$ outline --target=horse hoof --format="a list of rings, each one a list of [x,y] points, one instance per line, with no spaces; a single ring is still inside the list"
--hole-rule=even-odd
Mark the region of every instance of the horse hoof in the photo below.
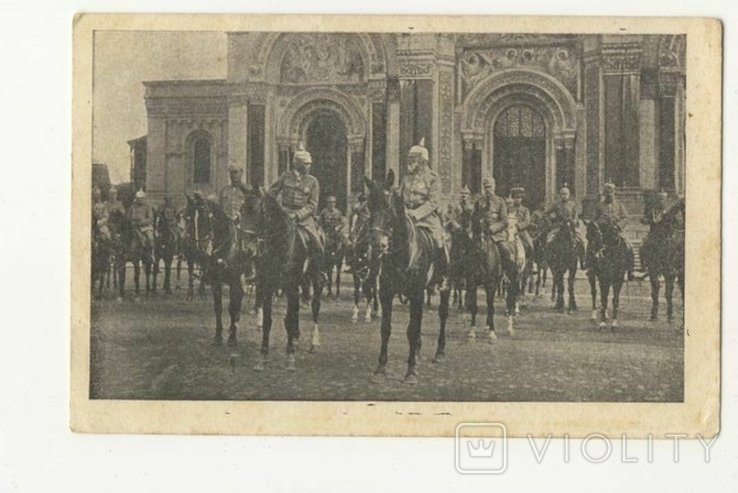
[[[491,344],[493,344],[497,342],[497,336],[495,331],[490,329],[488,337],[488,342]]]
[[[221,336],[217,335],[213,338],[213,339],[211,343],[212,346],[220,346],[223,344],[223,340]]]
[[[229,336],[228,340],[227,341],[227,346],[230,347],[236,347],[237,345],[237,343],[236,336]]]
[[[599,324],[599,329],[601,330],[607,328],[607,323],[603,321],[602,320]]]
[[[136,303],[140,303],[141,301],[141,300],[140,296],[135,296],[134,298],[134,302]]]
[[[258,372],[262,372],[265,370],[265,366],[263,362],[262,361],[258,361],[253,367],[252,370]]]
[[[468,333],[468,339],[471,340],[475,340],[476,338],[475,330],[473,327]]]
[[[591,320],[592,322],[596,322],[597,318],[597,309],[593,310],[591,316]]]
[[[123,298],[119,296],[119,297],[116,298],[116,302],[118,303],[122,303],[123,302]]]
[[[611,324],[611,328],[613,331],[618,328],[619,328],[618,320],[617,319],[613,319]]]
[[[418,381],[417,375],[413,372],[408,372],[405,377],[403,381],[404,384],[409,385],[415,385],[419,382]]]
[[[444,353],[436,353],[436,354],[433,360],[433,363],[437,364],[441,364],[445,362],[446,356]]]
[[[294,355],[289,355],[287,361],[285,368],[288,371],[296,371],[296,366],[295,359]]]
[[[372,375],[369,379],[370,383],[375,384],[380,384],[385,382],[386,380],[386,375],[385,371],[381,370],[379,370],[372,374]]]
[[[369,323],[373,320],[372,319],[371,315],[367,315],[366,317],[365,315],[364,321],[365,323]]]

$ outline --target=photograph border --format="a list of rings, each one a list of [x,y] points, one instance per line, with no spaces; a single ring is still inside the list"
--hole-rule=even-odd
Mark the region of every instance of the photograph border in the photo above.
[[[317,436],[453,436],[459,422],[501,422],[507,427],[508,437],[544,436],[580,438],[592,433],[639,438],[677,433],[710,438],[718,433],[720,422],[721,232],[722,26],[718,20],[701,18],[611,17],[370,16],[178,14],[78,14],[74,19],[73,52],[71,301],[71,349],[70,427],[75,432],[104,433],[292,435]],[[89,399],[90,365],[90,222],[91,206],[93,34],[95,30],[225,31],[438,32],[491,32],[613,34],[687,34],[686,106],[686,232],[684,336],[684,402],[680,403],[414,402],[175,401],[95,400]]]

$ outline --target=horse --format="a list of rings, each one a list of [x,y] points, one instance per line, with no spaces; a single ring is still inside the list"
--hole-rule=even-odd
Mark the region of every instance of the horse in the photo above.
[[[372,321],[372,314],[379,312],[378,291],[379,256],[373,254],[370,238],[368,221],[364,219],[359,215],[354,229],[355,234],[346,251],[346,258],[349,260],[354,287],[354,304],[351,319],[353,323],[358,322],[359,316],[359,302],[363,293],[366,303],[364,321],[368,323]]]
[[[409,301],[410,319],[407,329],[409,351],[407,371],[403,381],[409,385],[418,384],[416,369],[422,344],[421,333],[425,288],[435,281],[433,260],[435,247],[434,242],[429,232],[416,226],[407,215],[400,194],[392,190],[395,174],[390,170],[382,184],[364,177],[369,192],[367,204],[370,216],[372,251],[379,261],[379,298],[382,312],[381,327],[381,344],[377,367],[370,380],[373,384],[385,381],[388,356],[388,344],[391,333],[393,300],[396,294],[403,295]],[[443,290],[440,295],[439,308],[440,331],[434,360],[439,363],[445,358],[445,331],[449,308],[450,290]]]
[[[607,327],[608,317],[607,311],[609,291],[612,287],[612,298],[613,310],[610,330],[614,331],[618,326],[618,315],[620,292],[623,285],[626,270],[627,252],[627,246],[620,236],[617,226],[612,221],[591,221],[585,222],[587,229],[586,235],[590,252],[589,258],[590,262],[588,277],[593,298],[593,316],[594,312],[596,294],[595,279],[599,281],[601,306],[600,307],[600,329]]]
[[[134,267],[134,277],[135,301],[140,300],[140,281],[141,267],[143,267],[145,278],[145,292],[148,297],[152,293],[151,278],[153,261],[151,249],[145,242],[141,233],[136,230],[130,219],[120,214],[112,215],[109,221],[114,245],[114,252],[118,281],[118,301],[123,300],[125,293],[126,268],[129,261]]]
[[[459,254],[465,261],[465,282],[466,286],[465,301],[465,307],[470,315],[470,327],[467,335],[470,340],[476,339],[476,318],[478,310],[477,297],[477,286],[483,286],[486,296],[487,310],[485,328],[489,342],[494,343],[497,339],[497,335],[494,321],[495,309],[495,298],[502,285],[505,284],[504,295],[506,303],[507,325],[507,332],[509,336],[514,336],[514,317],[519,284],[519,266],[516,260],[504,262],[498,246],[487,230],[486,211],[478,201],[474,208],[472,224],[472,240],[467,246],[467,250]]]
[[[336,292],[335,297],[338,298],[340,293],[341,274],[345,253],[344,244],[342,240],[341,233],[337,232],[329,232],[326,234],[325,255],[325,260],[324,264],[327,283],[327,289],[328,295],[332,295],[333,277],[334,268],[336,273],[335,278]]]
[[[675,281],[678,285],[684,303],[684,273],[685,243],[683,226],[679,221],[684,217],[685,203],[682,199],[663,214],[661,221],[655,224],[652,231],[648,235],[641,247],[641,257],[646,273],[650,277],[652,305],[650,320],[658,320],[658,314],[660,283],[660,275],[664,278],[665,288],[664,292],[667,305],[667,321],[673,321],[673,293]]]
[[[97,224],[97,222],[93,217],[91,232],[91,286],[93,295],[100,297],[103,293],[108,275],[110,271],[110,262],[113,257],[112,244],[111,238],[105,237]],[[94,292],[97,287],[97,293]]]
[[[201,220],[199,203],[203,200],[199,197],[195,198],[186,195],[186,206],[182,213],[182,221],[184,224],[179,244],[179,251],[177,265],[177,279],[180,280],[181,269],[183,260],[187,263],[188,281],[188,287],[186,298],[189,302],[194,299],[194,281],[196,276],[195,271],[196,267],[199,267],[201,279],[206,261],[206,256],[204,253],[204,245],[208,240],[201,232],[197,224]],[[205,283],[201,280],[198,291],[198,295],[201,300],[205,298]],[[205,238],[201,241],[197,238]]]
[[[555,310],[564,312],[564,277],[568,271],[568,279],[567,286],[569,296],[568,300],[567,313],[577,310],[574,288],[575,277],[578,267],[577,241],[575,220],[562,221],[554,237],[545,247],[545,259],[553,274],[552,290],[555,290],[556,301]]]
[[[287,359],[286,370],[296,371],[295,354],[300,336],[299,320],[300,298],[299,292],[306,278],[310,278],[313,288],[313,294],[311,302],[313,325],[311,340],[311,353],[320,345],[318,321],[321,303],[320,298],[324,286],[323,267],[324,257],[316,254],[311,257],[308,247],[302,240],[298,227],[283,209],[274,196],[259,190],[256,227],[259,240],[259,246],[257,254],[256,284],[257,302],[261,309],[260,316],[262,326],[261,359],[253,366],[253,371],[263,371],[268,360],[272,319],[272,306],[275,292],[281,289],[287,300],[287,307],[284,323],[287,334],[287,343],[286,347]]]
[[[153,269],[153,276],[152,289],[155,294],[157,290],[157,278],[160,264],[163,260],[164,266],[164,274],[163,289],[166,294],[171,294],[171,269],[175,254],[179,249],[179,237],[176,229],[178,226],[174,221],[166,219],[162,213],[156,213],[154,221],[154,229],[155,233],[154,244],[155,246],[154,251],[155,255]]]
[[[223,344],[222,305],[222,285],[229,286],[229,301],[228,310],[230,317],[229,333],[226,345],[233,347],[237,345],[237,324],[240,320],[241,306],[244,294],[241,278],[246,271],[254,253],[243,246],[243,242],[235,222],[228,216],[219,204],[207,200],[197,199],[193,202],[193,213],[194,239],[203,272],[202,281],[210,285],[212,289],[216,322],[215,333],[212,344],[218,346]]]

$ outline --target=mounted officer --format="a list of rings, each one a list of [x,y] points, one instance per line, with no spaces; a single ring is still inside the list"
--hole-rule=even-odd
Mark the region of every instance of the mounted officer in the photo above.
[[[461,190],[459,203],[453,208],[448,226],[451,231],[463,231],[467,236],[471,236],[471,230],[472,216],[474,209],[474,205],[470,190],[466,185]]]
[[[551,243],[558,233],[562,225],[567,221],[572,221],[575,229],[577,255],[580,260],[581,267],[585,269],[585,254],[584,239],[581,232],[578,228],[580,224],[578,213],[578,207],[575,200],[571,199],[569,188],[565,185],[559,190],[559,199],[550,207],[544,212],[544,218],[550,219],[552,223],[552,228],[547,237],[546,242],[547,245]]]
[[[320,187],[317,179],[309,173],[313,162],[311,155],[301,147],[294,155],[292,169],[283,173],[276,182],[271,185],[269,193],[276,197],[281,199],[282,208],[297,227],[307,238],[306,244],[309,257],[314,264],[316,257],[324,255],[324,240],[319,232],[315,217],[319,201]],[[291,238],[288,253],[288,258],[292,257],[294,243],[298,238]]]
[[[326,202],[326,206],[321,212],[318,218],[318,222],[327,236],[336,241],[336,244],[343,248],[347,245],[348,241],[343,231],[345,226],[343,214],[341,212],[336,206],[337,200],[335,196],[329,196]]]
[[[634,259],[632,247],[630,243],[623,235],[623,231],[628,222],[628,215],[625,206],[615,196],[615,185],[610,180],[604,184],[604,198],[596,206],[593,220],[601,226],[605,223],[609,222],[615,226],[620,238],[625,244],[627,249],[626,262],[626,268],[628,275],[628,280],[633,280]]]
[[[438,174],[429,167],[429,152],[424,146],[424,138],[420,143],[412,147],[408,153],[407,172],[401,185],[400,192],[408,216],[412,220],[416,227],[427,230],[432,236],[435,249],[434,260],[437,272],[441,274],[441,283],[438,290],[448,290],[447,270],[449,261],[449,254],[441,218],[438,212],[440,196],[440,180]]]
[[[511,192],[513,202],[508,211],[508,216],[516,216],[517,234],[523,244],[527,258],[532,258],[533,252],[533,242],[529,232],[531,225],[531,215],[529,209],[521,204],[525,193],[524,187],[512,187]]]
[[[145,251],[153,262],[154,256],[154,234],[153,229],[154,213],[152,207],[146,203],[146,194],[142,189],[135,193],[135,198],[128,212],[128,216],[131,226],[141,242]]]
[[[493,177],[485,177],[483,181],[484,194],[478,203],[479,212],[481,215],[482,226],[486,239],[495,243],[503,261],[513,264],[515,261],[515,256],[508,242],[508,213],[506,200],[496,194],[496,183]]]
[[[115,186],[111,186],[109,190],[107,206],[108,215],[111,219],[115,216],[121,218],[125,217],[125,208],[122,202],[118,198],[117,193],[117,189]]]
[[[95,225],[102,239],[107,240],[111,240],[111,235],[108,222],[109,219],[108,208],[106,203],[102,201],[100,188],[95,187],[92,192],[92,217]]]

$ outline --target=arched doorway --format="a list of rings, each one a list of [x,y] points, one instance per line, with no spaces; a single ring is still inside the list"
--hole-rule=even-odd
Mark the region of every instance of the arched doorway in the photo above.
[[[546,130],[545,121],[538,111],[527,105],[518,104],[510,107],[501,113],[495,121],[492,128],[493,148],[493,175],[497,183],[497,194],[505,197],[509,195],[512,187],[521,186],[526,189],[525,205],[532,209],[543,203],[546,195]]]
[[[318,179],[320,186],[320,202],[319,207],[322,209],[328,196],[334,194],[337,198],[337,204],[340,209],[345,212],[347,203],[347,191],[348,148],[347,129],[340,115],[333,111],[325,109],[319,109],[312,113],[306,127],[306,149],[312,154],[313,164],[311,173]]]

